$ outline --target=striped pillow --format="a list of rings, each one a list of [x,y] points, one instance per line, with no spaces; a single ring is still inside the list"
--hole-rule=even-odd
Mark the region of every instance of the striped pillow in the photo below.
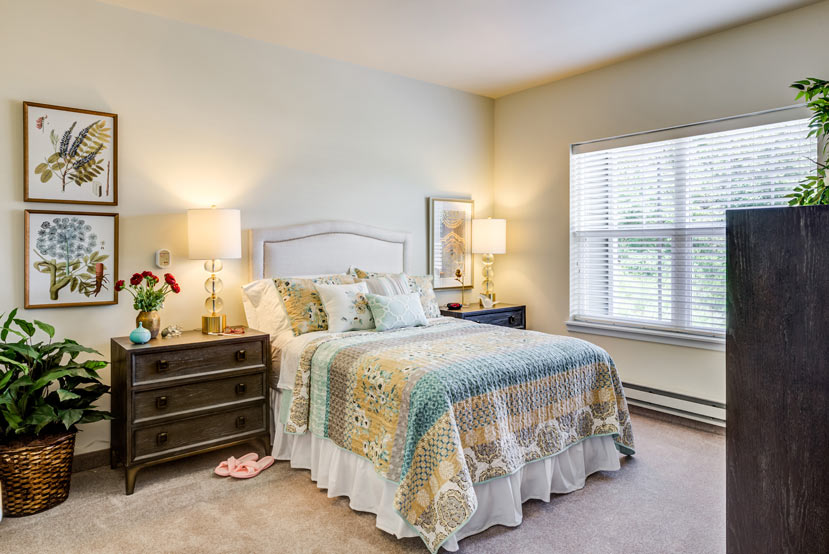
[[[368,288],[368,292],[379,295],[388,296],[392,296],[402,294],[408,294],[410,291],[408,282],[405,274],[389,274],[385,276],[368,277],[364,281]]]
[[[422,276],[411,276],[404,273],[396,274],[377,272],[367,272],[358,268],[351,268],[349,271],[359,279],[366,280],[367,284],[372,279],[386,278],[395,280],[393,286],[395,291],[413,292],[418,294],[425,314],[427,318],[435,318],[440,317],[440,311],[434,289],[432,276],[428,275]],[[402,294],[402,292],[382,292],[378,289],[373,290],[371,284],[369,284],[369,292],[388,296],[394,294]],[[407,288],[398,287],[398,279],[401,284],[405,279]],[[381,286],[386,287],[390,283],[384,283],[383,285],[377,284],[376,286]]]

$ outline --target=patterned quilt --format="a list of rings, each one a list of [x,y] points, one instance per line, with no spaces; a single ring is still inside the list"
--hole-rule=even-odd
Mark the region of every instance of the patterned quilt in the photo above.
[[[367,331],[323,336],[310,342],[302,352],[284,430],[291,433],[311,432],[369,460],[381,476],[398,484],[394,501],[396,510],[420,535],[432,553],[473,515],[478,506],[473,484],[512,474],[529,462],[551,456],[591,436],[612,435],[621,453],[634,454],[633,436],[627,406],[613,361],[604,350],[578,339],[445,318],[431,322],[429,326],[381,332]]]

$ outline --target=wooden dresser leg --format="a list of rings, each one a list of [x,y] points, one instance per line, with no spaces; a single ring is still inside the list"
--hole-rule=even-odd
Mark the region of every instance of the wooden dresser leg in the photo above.
[[[111,469],[116,469],[118,466],[118,457],[114,449],[110,449],[110,463]]]
[[[125,468],[125,481],[126,495],[132,495],[134,491],[135,483],[137,474],[141,468],[138,466],[131,467]]]

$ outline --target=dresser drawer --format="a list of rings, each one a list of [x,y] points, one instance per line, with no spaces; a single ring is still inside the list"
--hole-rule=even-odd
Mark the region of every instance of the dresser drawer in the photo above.
[[[205,447],[213,443],[225,442],[239,436],[260,433],[265,430],[265,412],[267,406],[263,403],[244,408],[163,424],[137,430],[133,433],[135,460],[147,459],[159,455],[169,456],[181,451]]]
[[[133,383],[138,385],[168,380],[173,380],[200,374],[206,374],[254,366],[262,366],[266,363],[263,357],[262,341],[250,341],[225,344],[217,344],[198,348],[136,354],[134,358]]]
[[[472,315],[467,317],[466,319],[480,323],[517,328],[525,328],[524,314],[523,310],[512,310],[493,313]]]
[[[254,374],[163,388],[155,390],[135,393],[133,405],[134,422],[140,423],[150,419],[179,415],[191,411],[255,399],[264,399],[264,373]]]

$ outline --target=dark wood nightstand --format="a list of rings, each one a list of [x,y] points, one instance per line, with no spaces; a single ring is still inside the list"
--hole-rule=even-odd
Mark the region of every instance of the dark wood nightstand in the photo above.
[[[483,308],[476,303],[458,310],[449,310],[444,307],[440,311],[443,316],[470,320],[475,322],[522,329],[526,329],[526,306],[500,303],[489,309]]]
[[[216,336],[203,334],[199,331],[188,331],[177,337],[166,339],[156,338],[143,345],[132,344],[126,336],[111,339],[112,393],[111,464],[114,469],[120,462],[125,468],[126,494],[133,494],[137,472],[145,467],[253,440],[260,441],[268,455],[270,450],[268,386],[271,361],[269,335],[248,328],[243,335]]]

